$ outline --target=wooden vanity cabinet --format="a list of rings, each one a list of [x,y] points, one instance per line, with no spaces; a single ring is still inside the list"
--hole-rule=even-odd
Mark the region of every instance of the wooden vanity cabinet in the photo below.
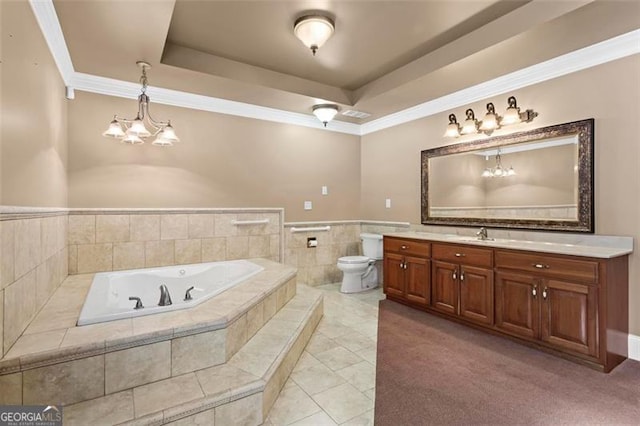
[[[422,241],[384,237],[384,291],[388,297],[400,299],[422,307],[429,305],[431,292],[430,285],[430,244]]]
[[[628,357],[628,255],[611,258],[593,258],[477,246],[384,236],[384,287],[387,298],[428,311],[440,314],[512,337],[608,372]]]
[[[459,316],[473,322],[488,325],[493,324],[494,313],[493,302],[493,253],[491,249],[476,248],[460,245],[432,244],[432,284],[431,307],[435,310],[448,314]]]

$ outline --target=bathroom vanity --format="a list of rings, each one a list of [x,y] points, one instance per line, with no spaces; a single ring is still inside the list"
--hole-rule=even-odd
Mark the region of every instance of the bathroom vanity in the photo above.
[[[509,240],[482,241],[472,237],[414,232],[384,235],[384,292],[389,299],[495,333],[501,334],[599,369],[607,373],[627,358],[628,350],[628,255],[631,249]]]

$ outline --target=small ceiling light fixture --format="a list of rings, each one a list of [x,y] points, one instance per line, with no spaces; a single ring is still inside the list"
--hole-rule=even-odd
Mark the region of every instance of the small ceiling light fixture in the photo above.
[[[317,50],[324,45],[327,40],[331,37],[335,30],[335,25],[333,20],[325,16],[319,15],[306,15],[297,19],[294,24],[294,33],[298,39],[302,41],[304,45],[310,49],[315,57],[315,55]]]
[[[320,104],[313,106],[312,111],[315,116],[324,124],[324,127],[326,127],[328,123],[333,119],[338,112],[339,109],[337,105],[333,104]]]
[[[449,123],[445,132],[444,136],[449,137],[456,137],[463,135],[478,133],[484,133],[487,135],[491,135],[493,131],[505,126],[522,122],[530,122],[539,114],[530,109],[520,113],[515,96],[508,97],[508,107],[503,117],[497,114],[493,103],[487,103],[486,107],[487,111],[482,121],[475,120],[475,115],[472,109],[466,109],[466,119],[461,126],[458,125],[454,114],[449,114]]]
[[[135,63],[143,70],[139,81],[142,84],[141,93],[138,97],[138,112],[135,119],[131,119],[119,118],[116,114],[108,127],[102,136],[120,139],[123,143],[134,144],[143,144],[145,138],[152,136],[156,137],[152,145],[164,147],[174,145],[172,144],[180,141],[171,125],[170,121],[156,121],[150,116],[149,106],[150,98],[146,95],[147,85],[147,79],[146,70],[152,66],[148,63],[143,61],[139,61]],[[151,127],[153,133],[145,127],[145,123]]]

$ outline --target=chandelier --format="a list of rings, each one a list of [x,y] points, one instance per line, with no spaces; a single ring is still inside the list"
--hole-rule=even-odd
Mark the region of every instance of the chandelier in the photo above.
[[[488,167],[482,172],[481,177],[504,177],[513,176],[517,174],[511,165],[508,170],[502,167],[500,149],[498,148],[495,161],[496,161],[496,165],[492,168]],[[486,159],[488,162],[489,157],[487,154]]]
[[[103,134],[103,136],[113,138],[120,139],[122,143],[135,144],[140,144],[144,143],[146,138],[154,136],[156,140],[153,140],[152,145],[164,147],[171,146],[175,143],[180,141],[171,125],[171,121],[157,121],[152,118],[150,114],[149,107],[150,99],[146,93],[147,87],[147,79],[146,70],[152,66],[148,63],[143,61],[139,61],[135,63],[142,69],[140,80],[142,86],[141,93],[138,97],[138,111],[135,119],[128,119],[119,117],[115,115],[108,128]],[[151,131],[146,128],[145,123],[151,128]]]

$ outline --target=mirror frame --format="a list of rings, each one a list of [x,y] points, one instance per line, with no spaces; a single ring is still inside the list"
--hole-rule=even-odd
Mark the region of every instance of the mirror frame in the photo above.
[[[499,228],[594,233],[594,118],[545,127],[528,131],[428,149],[421,152],[421,196],[422,224],[427,225],[469,226],[481,226]],[[429,201],[428,197],[429,179],[429,162],[431,158],[480,150],[533,141],[542,139],[566,136],[575,133],[578,137],[578,220],[531,219],[486,218],[470,217],[435,217],[429,215]]]

